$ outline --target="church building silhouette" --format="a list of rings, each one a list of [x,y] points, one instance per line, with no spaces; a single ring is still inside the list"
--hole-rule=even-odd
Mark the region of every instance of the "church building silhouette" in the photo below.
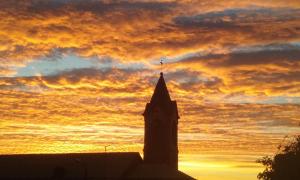
[[[161,73],[150,102],[146,104],[145,110],[143,114],[145,123],[144,146],[144,158],[143,160],[138,152],[123,152],[101,153],[79,153],[57,154],[28,154],[6,155],[0,155],[0,179],[83,179],[87,180],[94,179],[193,179],[193,178],[178,170],[178,142],[177,128],[179,116],[176,101],[172,101],[169,94],[164,78],[163,73]]]

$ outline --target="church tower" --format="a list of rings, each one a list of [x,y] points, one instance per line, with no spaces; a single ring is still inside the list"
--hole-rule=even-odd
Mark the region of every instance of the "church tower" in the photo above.
[[[145,110],[143,114],[145,123],[144,148],[144,163],[165,164],[175,169],[178,169],[178,156],[177,133],[177,127],[179,118],[176,101],[172,101],[169,94],[163,75],[163,73],[160,73],[160,77],[158,81],[151,99],[150,103],[147,103]]]

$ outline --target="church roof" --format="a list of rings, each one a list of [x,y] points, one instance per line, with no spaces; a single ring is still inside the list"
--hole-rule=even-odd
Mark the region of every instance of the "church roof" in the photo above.
[[[8,155],[0,155],[0,179],[16,179],[37,180],[41,179],[45,180],[49,179],[60,179],[65,180],[84,179],[88,180],[95,179],[95,180],[99,179],[181,179],[183,180],[194,179],[189,176],[177,170],[172,169],[165,165],[153,164],[144,164],[142,159],[138,152],[118,152],[114,153],[81,153],[59,154],[30,154]]]
[[[163,76],[163,73],[160,73],[160,77],[157,83],[153,94],[150,102],[151,104],[161,102],[170,102],[171,100],[166,84]]]
[[[126,153],[82,153],[60,154],[32,154],[10,155],[0,155],[0,179],[61,179],[111,179],[121,179],[138,164],[143,162],[141,157],[138,152],[130,152]]]

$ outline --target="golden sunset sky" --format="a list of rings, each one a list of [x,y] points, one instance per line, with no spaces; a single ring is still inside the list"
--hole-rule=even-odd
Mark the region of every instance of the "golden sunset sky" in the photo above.
[[[273,155],[277,150],[277,146],[284,141],[285,136],[292,137],[300,132],[300,0],[181,0],[133,1],[63,0],[0,0],[0,154],[36,153],[99,152],[104,152],[104,146],[111,145],[107,148],[107,152],[126,151],[139,151],[142,155],[144,130],[143,111],[147,102],[149,102],[160,72],[160,59],[164,59],[163,72],[172,99],[177,101],[180,115],[179,125],[179,169],[195,178],[207,180],[253,180],[263,168],[254,161],[265,155]]]

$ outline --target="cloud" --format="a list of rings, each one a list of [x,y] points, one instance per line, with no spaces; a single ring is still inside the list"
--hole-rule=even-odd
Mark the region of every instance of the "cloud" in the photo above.
[[[229,46],[238,46],[242,44],[258,44],[286,42],[294,42],[299,40],[299,11],[296,6],[285,6],[298,4],[293,1],[286,2],[283,9],[281,2],[267,3],[257,1],[242,3],[231,1],[231,9],[221,8],[223,3],[210,2],[186,11],[186,7],[193,7],[185,1],[176,2],[168,1],[163,2],[157,1],[152,2],[148,1],[123,1],[117,2],[103,1],[49,1],[28,0],[24,1],[1,1],[0,15],[7,18],[0,23],[1,40],[0,51],[0,63],[12,66],[23,66],[30,61],[50,55],[53,49],[63,49],[84,57],[101,56],[107,56],[124,61],[145,61],[163,56],[176,56],[192,52],[196,52],[213,48],[225,48]],[[266,4],[262,8],[254,9],[246,6]],[[192,1],[192,5],[198,3]],[[212,8],[210,12],[207,8]]]
[[[249,45],[275,43],[279,43],[283,41],[295,41],[299,40],[299,29],[298,25],[299,23],[300,11],[297,9],[231,9],[217,12],[212,12],[189,16],[178,16],[173,19],[176,27],[190,36],[186,41],[190,41],[185,44],[196,45],[203,48],[208,47],[239,46],[237,45],[245,44]]]
[[[0,0],[0,17],[5,17],[0,20],[0,126],[0,145],[5,146],[0,153],[83,152],[98,152],[104,150],[103,146],[110,144],[113,151],[142,151],[143,135],[143,118],[141,114],[150,98],[159,75],[159,58],[166,57],[165,63],[162,68],[172,99],[177,100],[180,115],[179,126],[179,146],[181,154],[209,154],[220,155],[229,154],[229,160],[235,158],[237,154],[255,157],[259,154],[273,152],[286,134],[299,134],[300,66],[299,38],[300,34],[300,5],[298,0],[283,0],[265,1],[260,0],[242,1],[233,0],[225,1],[141,1],[53,0],[38,0],[10,1]]]
[[[186,69],[186,71],[192,71],[197,72],[203,77],[218,79],[219,83],[215,89],[219,89],[221,93],[230,94],[239,93],[251,95],[260,95],[264,94],[270,96],[299,96],[299,83],[300,53],[298,45],[266,45],[268,46],[250,47],[237,49],[224,53],[216,53],[201,54],[199,53],[168,64],[168,69],[180,68],[181,69]]]

